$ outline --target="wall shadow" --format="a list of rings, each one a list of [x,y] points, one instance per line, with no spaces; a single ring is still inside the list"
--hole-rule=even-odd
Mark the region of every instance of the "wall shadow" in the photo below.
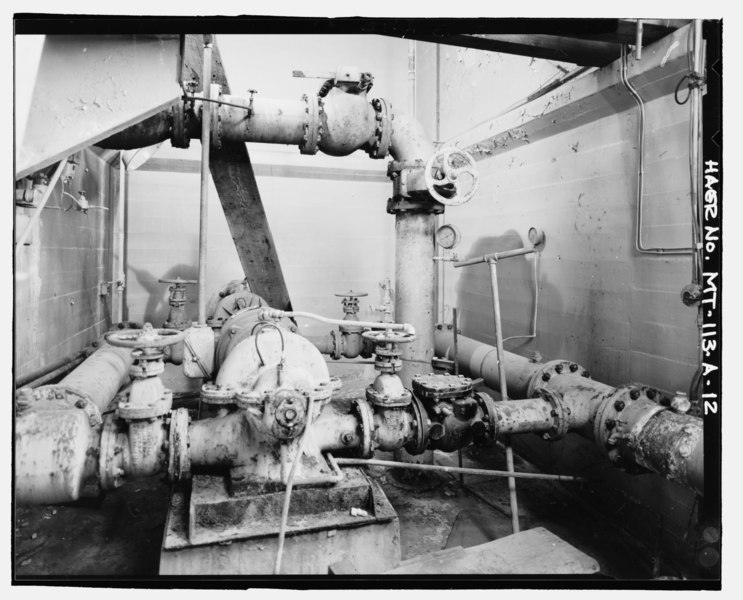
[[[534,266],[534,256],[517,256],[498,261],[497,267],[501,315],[505,338],[516,335],[530,335],[535,297]],[[495,331],[493,301],[489,267],[486,263],[463,268],[455,289],[455,303],[460,315],[459,321],[463,336],[494,344]],[[549,305],[551,314],[562,312],[563,300],[560,290],[546,280],[544,264],[544,252],[549,250],[549,240],[547,238],[537,272],[539,291],[536,339],[516,339],[505,342],[504,346],[506,350],[526,356],[537,350],[544,355],[550,354],[555,344],[545,343],[540,334],[549,329],[548,322],[550,315],[545,315],[543,308]],[[499,236],[486,236],[476,239],[466,258],[521,248],[528,244],[526,236],[515,230],[510,230]]]
[[[138,269],[130,265],[127,269],[134,274],[138,282],[148,294],[147,302],[144,312],[143,322],[149,322],[156,327],[162,327],[168,316],[170,309],[168,303],[170,285],[157,281],[161,279],[173,279],[177,278],[194,280],[198,280],[198,265],[187,264],[183,263],[173,266],[163,273],[156,276],[146,269]],[[187,302],[185,307],[188,315],[196,320],[198,290],[196,285],[188,285],[186,288]]]

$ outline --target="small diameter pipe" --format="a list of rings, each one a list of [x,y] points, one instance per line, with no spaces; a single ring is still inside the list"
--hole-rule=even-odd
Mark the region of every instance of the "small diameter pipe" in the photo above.
[[[492,470],[486,469],[450,467],[451,466],[399,462],[374,459],[344,458],[334,458],[339,465],[361,465],[404,468],[415,470],[428,471],[437,471],[453,473],[461,473],[471,475],[479,475],[501,477],[566,481],[572,481],[574,482],[585,481],[585,478],[575,476],[550,474]]]
[[[201,138],[202,149],[201,154],[200,222],[199,229],[199,262],[198,305],[198,325],[206,325],[206,271],[207,249],[208,205],[209,177],[210,145],[211,109],[208,104],[202,104],[201,121],[202,125]],[[202,91],[205,99],[209,99],[211,90],[212,70],[212,44],[210,35],[205,35],[204,40]]]
[[[500,378],[500,391],[503,402],[508,400],[505,365],[503,358],[504,356],[501,318],[499,296],[499,291],[497,277],[497,259],[488,260],[490,270],[493,299],[494,319],[499,372]],[[509,477],[508,481],[512,519],[513,532],[518,533],[520,529],[518,511],[518,506],[515,481],[514,477]],[[510,442],[510,437],[505,437],[507,467],[509,472],[513,472],[514,468],[513,451]]]
[[[481,256],[454,262],[454,267],[457,268],[483,263],[489,263],[507,258],[535,253],[537,251],[535,247],[526,247],[522,248],[493,253]]]
[[[64,169],[67,163],[67,158],[64,158],[59,164],[48,184],[46,189],[38,206],[16,244],[15,251],[15,256],[16,260],[19,258],[21,250],[24,246],[24,244],[39,219],[46,204],[51,196],[52,192]]]
[[[259,316],[261,320],[282,318],[287,317],[291,318],[296,317],[302,317],[333,325],[344,326],[348,326],[350,322],[354,327],[358,327],[374,329],[384,329],[396,331],[401,331],[415,335],[415,330],[412,325],[405,323],[393,323],[358,321],[350,321],[325,317],[312,313],[297,311],[283,311],[275,309],[263,309]]]
[[[644,102],[637,91],[632,85],[627,76],[627,51],[625,45],[621,46],[621,79],[625,87],[630,93],[638,106],[638,152],[637,195],[636,230],[635,248],[637,252],[646,254],[671,255],[696,254],[696,249],[692,247],[686,248],[648,248],[643,246],[641,237],[643,226],[644,169],[645,114]],[[697,227],[694,221],[693,230]]]
[[[296,455],[292,463],[292,466],[288,476],[283,504],[278,542],[278,546],[274,568],[274,575],[280,574],[284,543],[290,503],[293,484],[297,467],[301,460],[308,435],[313,423],[314,411],[315,403],[309,396],[307,401],[306,424],[305,429],[300,440]]]

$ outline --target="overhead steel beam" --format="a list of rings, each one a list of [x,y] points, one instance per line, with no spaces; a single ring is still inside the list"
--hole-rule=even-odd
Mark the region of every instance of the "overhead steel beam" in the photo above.
[[[82,149],[110,136],[167,108],[179,96],[178,77],[178,39],[145,39],[132,35],[105,36],[91,35],[78,36],[54,35],[45,38],[37,71],[23,69],[24,57],[16,56],[16,83],[20,87],[33,89],[25,131],[17,131],[16,178],[21,178],[46,167]]]
[[[212,148],[210,156],[210,171],[245,275],[252,292],[261,296],[273,307],[283,310],[292,310],[290,298],[257,184],[245,143],[231,143],[223,141],[220,148]],[[183,81],[199,80],[202,69],[203,35],[185,35],[182,40],[182,59],[181,73]],[[229,94],[230,90],[218,47],[215,41],[213,52],[212,82],[221,85],[224,93]]]
[[[542,34],[537,35],[527,34],[456,34],[444,33],[440,35],[413,36],[418,40],[441,44],[464,47],[571,63],[583,66],[602,66],[618,58],[620,54],[620,45],[596,41]]]

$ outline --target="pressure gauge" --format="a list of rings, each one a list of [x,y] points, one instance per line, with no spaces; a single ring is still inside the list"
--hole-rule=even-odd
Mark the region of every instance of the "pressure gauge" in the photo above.
[[[448,224],[444,224],[436,231],[435,238],[438,245],[445,249],[452,249],[458,244],[461,238],[461,235],[458,229],[454,225]]]
[[[543,231],[534,227],[531,227],[528,232],[528,238],[532,246],[540,248],[540,250],[543,245],[545,240],[545,236]]]

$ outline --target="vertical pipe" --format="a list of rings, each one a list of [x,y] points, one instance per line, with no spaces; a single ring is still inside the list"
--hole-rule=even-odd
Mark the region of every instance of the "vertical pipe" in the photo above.
[[[124,225],[125,219],[126,179],[125,174],[126,168],[123,161],[122,153],[120,151],[119,156],[119,175],[118,198],[117,207],[114,218],[115,254],[113,278],[117,283],[116,287],[113,291],[115,302],[112,312],[113,312],[112,319],[114,323],[123,322],[123,287],[125,279],[124,256]]]
[[[496,342],[496,352],[498,356],[500,387],[500,392],[502,397],[502,401],[508,401],[506,375],[505,368],[502,329],[497,276],[497,261],[493,260],[489,260],[493,301]],[[517,500],[516,491],[515,478],[509,476],[508,480],[513,533],[518,533],[520,529],[519,524],[518,504]],[[513,451],[510,442],[510,436],[504,440],[506,449],[507,470],[510,472],[514,471]]]
[[[199,266],[198,321],[200,325],[206,325],[206,270],[207,248],[208,201],[209,174],[211,111],[209,102],[202,102],[201,118],[202,124],[202,130],[201,141],[202,145],[201,160],[200,220],[199,239]],[[204,43],[202,93],[204,98],[209,99],[210,95],[212,75],[212,44],[211,35],[204,35]]]
[[[409,387],[415,374],[430,372],[434,345],[435,279],[434,242],[435,215],[420,213],[396,213],[396,241],[395,270],[396,276],[395,321],[413,324],[416,332],[416,338],[413,342],[401,345],[403,367],[399,374],[405,386]]]

